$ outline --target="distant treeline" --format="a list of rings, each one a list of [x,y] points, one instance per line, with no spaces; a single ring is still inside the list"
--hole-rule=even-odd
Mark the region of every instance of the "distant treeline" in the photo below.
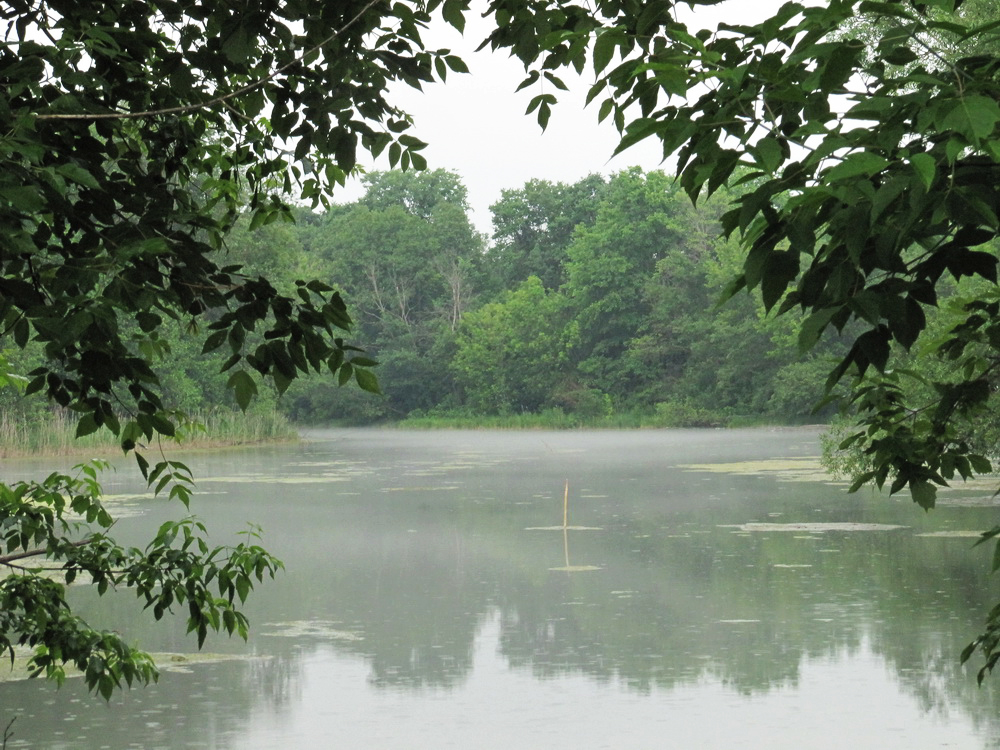
[[[719,307],[725,287],[743,266],[737,243],[720,238],[718,218],[731,207],[732,194],[721,191],[694,206],[672,178],[661,172],[631,169],[607,178],[594,174],[572,185],[533,180],[520,189],[504,191],[492,208],[493,236],[479,234],[470,221],[466,190],[456,175],[446,171],[372,173],[363,198],[320,214],[300,211],[296,223],[276,223],[251,231],[239,226],[227,243],[232,262],[292,293],[297,278],[321,278],[343,292],[356,326],[350,339],[381,364],[376,369],[384,396],[375,396],[315,375],[296,382],[280,400],[263,393],[261,408],[275,407],[298,423],[365,422],[406,419],[535,419],[544,424],[612,424],[711,425],[743,420],[799,421],[809,418],[826,374],[842,347],[833,339],[799,357],[795,315],[767,316],[756,299],[742,292]],[[192,413],[232,403],[217,357],[205,357],[181,324],[161,343],[166,397],[178,408]],[[4,413],[31,419],[45,417],[45,408],[9,392],[0,394]],[[30,372],[37,350],[5,352],[14,371]]]

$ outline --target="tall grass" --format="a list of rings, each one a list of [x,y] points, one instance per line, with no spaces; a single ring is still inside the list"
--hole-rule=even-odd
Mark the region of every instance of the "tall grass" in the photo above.
[[[683,404],[658,404],[655,411],[641,410],[624,410],[602,415],[583,415],[565,412],[557,408],[547,409],[542,412],[487,416],[456,412],[441,412],[407,417],[393,425],[400,428],[423,429],[501,429],[520,430],[543,429],[622,429],[712,427],[738,427],[803,424],[807,420],[760,415],[738,415],[692,408]]]
[[[583,415],[565,412],[557,407],[537,413],[527,413],[492,416],[455,413],[408,417],[395,425],[402,428],[425,429],[502,429],[519,430],[542,429],[632,429],[673,426],[679,425],[665,423],[658,415],[631,410],[602,415]]]
[[[48,456],[120,451],[118,440],[106,429],[80,438],[75,438],[76,420],[70,412],[51,412],[43,418],[27,419],[11,414],[0,414],[0,457]],[[195,415],[178,429],[177,443],[185,448],[199,449],[297,440],[297,431],[285,417],[274,409],[252,410],[246,413],[225,409],[218,409]]]

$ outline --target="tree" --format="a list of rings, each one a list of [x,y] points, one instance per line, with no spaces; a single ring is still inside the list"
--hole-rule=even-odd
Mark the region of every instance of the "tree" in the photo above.
[[[813,7],[789,1],[763,23],[694,31],[673,17],[674,2],[638,3],[609,0],[584,7],[555,1],[534,3],[529,10],[513,0],[494,0],[489,7],[498,24],[488,40],[493,49],[508,49],[525,63],[529,81],[553,78],[559,67],[592,68],[596,79],[588,98],[600,102],[599,118],[610,117],[623,133],[619,151],[649,137],[661,140],[665,157],[676,155],[681,183],[693,200],[730,182],[752,178],[756,183],[722,219],[725,232],[739,235],[747,252],[742,273],[729,291],[757,289],[767,309],[803,312],[799,344],[807,350],[827,331],[859,326],[848,351],[828,376],[828,387],[848,378],[861,429],[850,440],[863,441],[873,466],[854,485],[870,481],[893,492],[907,489],[920,507],[932,508],[938,485],[992,470],[988,457],[973,449],[956,426],[963,415],[985,408],[1000,355],[1000,295],[997,291],[997,257],[979,248],[1000,230],[1000,83],[996,10],[966,19],[957,13],[962,0],[897,1],[841,0]],[[966,306],[965,315],[936,350],[962,375],[956,381],[935,383],[929,402],[908,405],[897,377],[885,371],[893,348],[911,349],[926,326],[925,308],[936,305],[938,285],[947,277],[980,277],[990,282],[989,290]],[[987,661],[980,678],[1000,660],[1000,609],[989,614],[986,631],[962,656],[980,649]],[[557,97],[546,91],[532,103],[544,126]],[[851,33],[850,20],[859,15],[868,17],[869,38]],[[984,541],[1000,536],[1000,525],[982,535]]]
[[[442,396],[444,367],[438,362],[440,345],[453,335],[482,281],[482,240],[468,218],[465,188],[455,174],[440,169],[421,173],[374,173],[366,177],[367,191],[358,202],[332,213],[312,235],[308,246],[328,278],[335,279],[351,301],[351,312],[358,322],[357,336],[364,347],[381,362],[380,378],[389,408],[394,414],[432,407]]]
[[[564,290],[574,310],[577,333],[574,355],[591,386],[622,399],[632,387],[632,377],[622,367],[621,359],[631,339],[637,335],[649,313],[649,305],[642,292],[660,260],[675,252],[682,252],[685,231],[677,221],[683,197],[674,181],[661,172],[644,173],[635,168],[614,175],[606,189],[593,226],[580,227],[567,251],[567,279]]]
[[[605,179],[599,175],[590,175],[576,183],[569,185],[533,179],[519,189],[502,191],[501,198],[490,207],[494,226],[493,241],[488,253],[502,289],[510,290],[532,275],[538,276],[547,290],[557,289],[566,279],[566,252],[578,227],[593,225],[598,207],[607,186]]]
[[[490,303],[466,315],[458,331],[457,349],[451,363],[457,385],[463,390],[465,403],[480,413],[499,414],[534,412],[549,404],[559,383],[566,375],[566,340],[571,335],[572,327],[566,325],[566,300],[557,292],[547,292],[538,277],[529,277],[516,290],[506,293],[501,301]]]
[[[172,434],[182,417],[166,399],[160,374],[170,347],[164,329],[178,321],[206,352],[227,351],[228,386],[244,409],[257,390],[256,379],[269,378],[280,393],[305,372],[325,371],[377,391],[368,361],[343,339],[352,324],[340,295],[322,281],[297,280],[289,291],[261,276],[243,272],[220,253],[224,237],[245,208],[251,229],[292,215],[282,195],[295,190],[308,201],[321,204],[354,166],[358,149],[388,153],[393,164],[423,168],[422,143],[407,133],[410,118],[386,100],[390,82],[414,85],[465,67],[446,51],[426,52],[418,34],[434,10],[461,28],[461,3],[293,3],[271,0],[242,4],[166,0],[159,2],[56,3],[52,0],[11,0],[3,5],[4,44],[0,49],[0,211],[0,350],[38,346],[43,360],[27,374],[25,393],[44,396],[77,416],[79,436],[104,428],[115,434],[154,490],[188,505],[191,476],[184,464],[166,459],[151,465],[142,448]],[[44,481],[0,484],[0,651],[32,646],[34,671],[61,680],[67,661],[83,670],[89,686],[107,697],[120,685],[156,678],[153,662],[114,633],[95,628],[74,615],[64,596],[64,583],[37,575],[35,561],[44,556],[66,582],[89,574],[101,594],[114,587],[131,587],[156,619],[181,606],[200,646],[211,629],[246,635],[248,622],[239,608],[255,582],[275,573],[281,564],[256,544],[255,532],[236,545],[209,548],[199,521],[189,518],[165,524],[145,549],[121,547],[109,533],[114,520],[100,499],[97,464],[84,464],[75,476],[54,473]],[[24,383],[4,359],[0,361],[0,386]]]

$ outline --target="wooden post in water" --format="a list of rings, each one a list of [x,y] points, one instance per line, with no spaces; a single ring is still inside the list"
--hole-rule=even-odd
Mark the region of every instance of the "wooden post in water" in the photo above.
[[[569,483],[567,478],[565,483],[564,496],[564,511],[563,528],[565,531],[568,527],[568,491]]]

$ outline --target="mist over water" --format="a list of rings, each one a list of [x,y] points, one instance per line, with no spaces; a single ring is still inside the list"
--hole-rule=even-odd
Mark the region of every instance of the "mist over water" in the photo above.
[[[264,526],[264,546],[284,560],[288,571],[257,589],[248,607],[253,630],[249,643],[210,637],[205,650],[234,658],[205,663],[170,662],[158,685],[117,695],[109,704],[87,695],[78,679],[60,689],[40,682],[0,682],[0,727],[16,716],[9,748],[314,748],[730,748],[734,747],[983,748],[1000,746],[997,691],[957,665],[960,651],[978,632],[997,589],[987,578],[990,550],[973,549],[970,534],[994,525],[996,508],[986,487],[944,493],[940,507],[926,515],[904,497],[852,494],[816,475],[817,431],[760,429],[615,432],[426,432],[347,430],[313,432],[302,445],[187,457],[199,482],[193,509],[222,544],[252,520]],[[73,587],[83,614],[154,651],[190,653],[182,619],[152,625],[128,592],[99,599],[84,587]],[[142,513],[121,521],[117,533],[138,543],[181,506],[140,499]],[[139,491],[125,469],[105,479],[116,495]],[[566,496],[569,530],[562,529]]]

